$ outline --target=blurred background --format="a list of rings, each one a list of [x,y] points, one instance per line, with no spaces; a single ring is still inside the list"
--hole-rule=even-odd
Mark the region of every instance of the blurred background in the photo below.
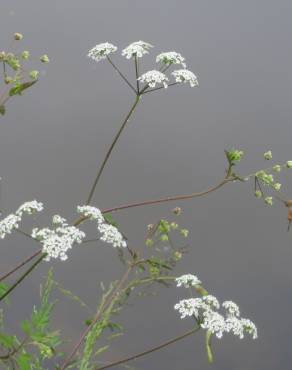
[[[70,220],[75,219],[75,206],[85,202],[97,169],[115,133],[133,101],[133,94],[106,61],[96,63],[86,57],[88,50],[96,44],[107,41],[120,47],[113,59],[134,82],[133,64],[120,56],[120,50],[133,41],[142,40],[152,43],[155,47],[142,61],[142,70],[155,69],[155,56],[163,51],[175,50],[185,56],[188,67],[198,76],[200,87],[192,89],[187,86],[181,86],[146,95],[121,138],[101,179],[93,203],[102,209],[130,202],[198,191],[217,183],[224,176],[225,164],[224,150],[234,147],[245,151],[245,159],[237,169],[243,175],[265,167],[263,153],[271,148],[276,164],[292,159],[291,133],[292,69],[291,31],[292,3],[288,0],[205,1],[201,0],[162,1],[66,0],[59,1],[15,0],[1,0],[1,48],[7,48],[15,31],[25,34],[20,46],[37,56],[47,53],[52,62],[42,67],[40,82],[20,98],[16,97],[7,104],[7,113],[0,121],[0,144],[1,210],[12,211],[25,201],[37,199],[45,203],[47,212],[35,220],[40,225],[48,225],[51,215],[58,213]],[[190,230],[189,254],[177,267],[177,274],[194,273],[201,279],[207,289],[221,300],[231,299],[239,304],[243,316],[251,319],[258,325],[259,339],[255,341],[227,336],[222,340],[214,340],[215,362],[211,368],[221,370],[270,370],[291,368],[292,250],[292,234],[287,232],[287,210],[278,202],[271,208],[254,198],[252,183],[230,184],[207,197],[189,201],[125,210],[114,215],[132,246],[142,250],[147,225],[169,215],[173,206],[181,206],[184,210],[178,222]],[[43,263],[13,294],[7,318],[7,328],[16,331],[19,320],[27,317],[38,298],[40,279],[45,276],[49,266],[54,266],[56,280],[79,296],[94,309],[100,293],[100,280],[106,284],[121,276],[123,269],[113,248],[97,243],[73,249],[67,262]],[[114,342],[110,350],[102,359],[108,361],[139,351],[182,333],[193,325],[191,321],[180,319],[172,307],[185,293],[175,288],[159,289],[159,296],[132,300],[121,316],[126,334]],[[203,333],[129,364],[142,370],[158,368],[187,370],[208,368]],[[0,268],[3,272],[35,251],[38,246],[20,234],[1,241]],[[75,304],[62,299],[55,313],[55,327],[63,327],[66,337],[77,337],[88,314]],[[292,197],[292,173],[286,172],[280,176],[285,197]],[[28,217],[23,227],[28,231],[34,223]]]

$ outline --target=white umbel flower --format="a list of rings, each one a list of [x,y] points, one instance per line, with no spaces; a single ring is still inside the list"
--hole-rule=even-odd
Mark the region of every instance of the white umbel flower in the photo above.
[[[90,50],[89,49],[88,56],[89,57],[95,61],[98,62],[101,60],[106,59],[107,56],[113,53],[117,50],[117,47],[110,43],[106,42],[97,45]]]
[[[172,72],[172,74],[175,78],[175,81],[178,83],[189,83],[191,87],[195,87],[199,85],[198,80],[194,73],[186,69],[182,69],[180,70],[176,70]]]
[[[83,206],[77,206],[77,211],[87,217],[91,220],[97,221],[97,228],[101,235],[100,239],[105,242],[110,244],[114,247],[127,247],[127,244],[122,235],[116,227],[107,223],[104,218],[101,211],[97,208],[89,205]]]
[[[227,315],[239,317],[240,315],[240,311],[238,305],[232,301],[225,301],[222,303],[222,307],[226,309],[227,313]]]
[[[159,71],[155,70],[152,70],[145,73],[138,78],[138,80],[144,83],[146,83],[152,88],[153,88],[157,85],[155,84],[163,84],[164,88],[166,88],[168,87],[167,83],[168,79],[166,75]]]
[[[98,228],[99,232],[103,235],[99,238],[103,241],[107,243],[112,244],[112,246],[116,248],[127,247],[127,244],[122,235],[115,226],[108,224],[103,223],[105,224],[102,224],[98,225]]]
[[[122,50],[122,55],[124,56],[128,59],[130,59],[134,56],[136,56],[138,58],[144,57],[142,56],[149,53],[149,51],[148,50],[153,47],[152,45],[146,42],[140,40],[132,43]]]
[[[97,208],[92,206],[86,205],[84,206],[79,206],[77,207],[77,211],[87,217],[91,220],[97,220],[98,224],[104,223],[105,221],[101,211]]]
[[[54,229],[44,228],[43,229],[33,228],[31,236],[36,239],[39,240],[42,245],[42,252],[47,254],[45,260],[48,261],[59,258],[60,260],[64,261],[68,258],[67,251],[72,248],[75,243],[78,244],[82,243],[82,242],[85,237],[85,233],[74,226],[69,226],[64,218],[56,214],[53,218],[53,223],[59,226]]]
[[[197,285],[201,284],[201,282],[197,277],[197,276],[190,274],[186,274],[181,276],[177,278],[176,277],[177,287],[184,287],[186,288],[193,287]]]
[[[174,51],[170,52],[164,52],[158,55],[157,54],[156,61],[158,63],[160,62],[168,66],[172,64],[178,64],[182,66],[184,68],[186,68],[185,59],[181,54]]]
[[[21,222],[22,217],[25,213],[30,215],[34,213],[39,212],[43,210],[43,204],[34,200],[32,201],[26,202],[19,207],[15,213],[16,214],[11,214],[6,217],[2,220],[0,222],[0,238],[3,239],[7,234],[11,234],[11,232],[19,227],[19,223]]]
[[[198,298],[182,299],[173,308],[179,312],[181,319],[188,317],[194,317],[200,326],[204,329],[208,330],[218,338],[222,338],[224,333],[231,333],[241,339],[244,338],[244,334],[247,333],[251,335],[253,339],[257,339],[257,329],[255,325],[251,320],[240,317],[240,311],[238,305],[232,301],[224,301],[221,306],[226,310],[225,315],[223,315],[219,312],[220,304],[216,297],[212,295],[206,295]],[[187,287],[191,286],[189,282],[195,281],[196,278],[199,281],[197,277],[188,273],[177,279],[177,286],[183,286]]]

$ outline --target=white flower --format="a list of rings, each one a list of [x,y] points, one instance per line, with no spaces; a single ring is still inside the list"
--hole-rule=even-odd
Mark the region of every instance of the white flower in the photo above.
[[[31,214],[42,211],[43,209],[43,204],[40,202],[38,202],[35,200],[27,202],[26,202],[20,206],[16,212],[17,215],[22,216],[23,213],[27,214]]]
[[[248,319],[242,318],[241,321],[242,326],[243,326],[245,331],[252,335],[253,339],[257,339],[258,338],[257,329],[255,325],[252,321]]]
[[[26,202],[19,207],[15,213],[16,214],[11,214],[7,216],[7,217],[0,221],[0,238],[4,238],[7,234],[10,234],[13,230],[18,228],[22,218],[23,214],[28,214],[30,215],[36,212],[39,212],[43,210],[43,204],[34,200],[35,201]]]
[[[88,56],[89,57],[95,61],[98,62],[103,59],[104,59],[109,55],[117,50],[117,47],[110,43],[106,42],[97,45],[90,50],[89,49]]]
[[[157,85],[155,84],[163,84],[164,88],[167,88],[168,86],[166,82],[168,79],[166,75],[159,71],[155,70],[152,70],[145,73],[138,78],[139,81],[146,83],[152,88],[153,88]]]
[[[153,47],[152,45],[146,42],[140,40],[132,43],[122,50],[122,55],[126,57],[127,59],[131,59],[134,56],[138,57],[136,58],[141,58],[142,56],[150,52],[148,50]]]
[[[223,334],[226,330],[226,325],[225,320],[223,316],[217,312],[210,310],[208,310],[203,313],[203,321],[201,325],[202,328],[210,331],[214,334],[219,338],[222,338]]]
[[[257,339],[257,329],[255,325],[250,319],[240,318],[240,313],[238,305],[232,301],[226,301],[222,303],[222,307],[227,311],[225,316],[218,312],[220,308],[220,304],[217,298],[211,295],[207,295],[200,298],[183,299],[174,306],[174,310],[178,310],[182,319],[186,317],[194,317],[202,328],[207,330],[214,334],[221,339],[224,333],[232,333],[240,338],[244,338],[244,333],[246,332],[252,335],[253,339]]]
[[[203,309],[207,309],[206,305],[201,298],[191,298],[189,299],[184,299],[182,300],[174,306],[174,309],[179,311],[181,318],[182,319],[188,316],[194,316],[198,319],[200,315],[200,311]]]
[[[181,276],[177,278],[176,277],[177,287],[181,287],[182,286],[186,288],[193,287],[197,285],[201,284],[201,282],[197,277],[197,276],[190,274],[186,274]]]
[[[172,72],[173,77],[174,76],[177,83],[185,83],[189,82],[191,87],[195,87],[199,85],[197,78],[194,73],[190,71],[185,69],[180,69],[182,70],[177,70]]]
[[[98,225],[98,227],[99,232],[103,235],[99,238],[105,242],[113,245],[113,247],[119,247],[117,248],[123,247],[127,247],[127,244],[122,235],[115,226],[108,224],[102,224]]]
[[[53,216],[53,223],[59,225],[56,229],[52,229],[46,228],[40,229],[36,228],[32,230],[31,236],[36,239],[40,241],[42,245],[42,252],[47,254],[45,260],[49,262],[51,258],[59,259],[64,261],[68,258],[67,251],[72,248],[75,243],[80,244],[85,237],[85,233],[74,226],[68,226],[65,219],[57,215]]]
[[[78,212],[83,214],[84,216],[89,217],[90,220],[97,220],[98,224],[104,223],[104,221],[105,221],[101,211],[97,208],[92,206],[86,205],[84,206],[78,206],[77,209]]]
[[[238,305],[232,301],[224,301],[222,304],[222,308],[223,306],[226,310],[228,314],[228,315],[233,316],[239,317],[240,315],[240,311]]]
[[[101,211],[97,208],[89,205],[83,206],[77,206],[77,211],[87,217],[91,220],[97,220],[97,228],[101,235],[100,239],[105,242],[113,245],[113,247],[127,247],[127,244],[122,235],[116,227],[107,223],[104,218]]]
[[[203,296],[203,300],[209,307],[210,305],[210,308],[214,309],[218,309],[220,308],[220,304],[218,300],[215,296],[211,295],[205,295],[207,296]]]
[[[174,51],[170,52],[166,52],[159,54],[156,58],[156,62],[160,62],[167,65],[167,66],[173,64],[181,64],[183,68],[186,68],[186,64],[184,63],[185,59],[181,54]]]

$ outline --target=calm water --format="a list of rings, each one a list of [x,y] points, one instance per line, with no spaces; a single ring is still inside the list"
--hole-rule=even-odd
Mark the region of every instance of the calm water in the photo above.
[[[288,0],[222,1],[158,1],[70,0],[41,2],[34,0],[2,0],[0,17],[1,31],[0,39],[4,49],[15,30],[24,34],[23,47],[31,50],[34,55],[49,53],[52,62],[46,67],[39,84],[14,104],[9,104],[0,128],[0,174],[3,179],[1,208],[12,211],[23,202],[35,198],[44,202],[48,212],[37,220],[44,226],[55,212],[73,220],[75,205],[84,203],[97,168],[121,120],[132,103],[132,93],[106,63],[95,64],[86,58],[87,50],[97,43],[108,41],[122,47],[141,38],[155,45],[154,53],[142,60],[145,70],[154,68],[154,57],[162,51],[177,50],[186,57],[189,68],[199,76],[200,89],[177,88],[146,95],[118,145],[100,183],[93,202],[102,208],[139,200],[202,190],[218,181],[224,174],[224,149],[234,146],[247,152],[240,169],[244,175],[265,165],[261,157],[264,151],[271,149],[277,162],[292,159],[291,134],[292,69],[291,32],[292,3]],[[252,318],[258,325],[259,339],[241,341],[230,336],[214,344],[216,360],[212,368],[220,370],[282,370],[291,368],[292,250],[292,235],[286,232],[286,211],[279,203],[269,209],[253,197],[251,184],[231,184],[210,196],[183,203],[168,204],[120,212],[116,217],[132,246],[141,247],[146,225],[168,214],[175,205],[183,206],[184,211],[180,222],[191,230],[189,255],[178,267],[178,273],[191,272],[197,274],[211,292],[222,300],[231,299],[239,303],[243,315]],[[161,342],[190,328],[191,322],[179,319],[172,308],[181,293],[172,288],[160,291],[159,297],[133,300],[120,317],[128,333],[116,341],[103,361],[111,360]],[[100,292],[99,281],[108,282],[119,277],[123,271],[113,250],[97,244],[73,250],[67,263],[54,263],[56,279],[94,307]],[[208,367],[204,346],[204,338],[201,334],[134,363],[140,369],[203,369]],[[26,318],[38,295],[40,278],[45,275],[49,265],[43,264],[23,285],[26,297],[19,290],[14,293],[7,324],[11,329],[16,329],[15,318]],[[20,235],[2,241],[0,267],[3,271],[34,251],[38,246]],[[87,314],[76,305],[64,301],[55,314],[55,323],[63,327],[67,336],[77,336]],[[292,197],[292,173],[283,176],[283,193]],[[115,59],[129,75],[133,72],[128,63],[117,55]]]

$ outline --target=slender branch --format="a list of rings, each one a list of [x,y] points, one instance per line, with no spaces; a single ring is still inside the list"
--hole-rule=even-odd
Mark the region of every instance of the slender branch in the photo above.
[[[135,67],[136,79],[137,93],[140,94],[140,86],[138,78],[139,78],[139,72],[138,61],[137,54],[135,54]]]
[[[173,196],[162,198],[150,200],[127,204],[111,208],[102,210],[102,213],[108,213],[117,211],[125,209],[132,208],[149,205],[167,202],[173,201],[186,200],[194,198],[203,196],[215,191],[220,188],[222,187],[232,179],[226,178],[225,179],[215,186],[208,189],[204,191],[200,192],[193,193],[185,195]]]
[[[45,253],[41,255],[23,275],[17,280],[16,281],[0,298],[0,302],[1,301],[11,293],[25,278],[25,277],[29,275],[36,266],[45,258],[46,254]]]
[[[75,355],[85,339],[87,335],[95,324],[96,324],[100,317],[104,309],[108,307],[119,292],[119,291],[127,279],[131,271],[135,264],[131,264],[124,274],[120,280],[115,290],[114,291],[105,302],[102,308],[97,313],[95,317],[89,326],[84,330],[75,346],[68,356],[66,358],[60,368],[60,370],[65,370],[71,360]]]
[[[183,339],[197,332],[200,328],[201,327],[197,327],[197,328],[190,330],[183,334],[165,342],[157,346],[151,348],[142,352],[136,354],[119,360],[111,363],[102,367],[95,367],[96,370],[102,370],[106,369],[125,363],[136,359],[154,352],[159,350],[170,345]]]
[[[0,277],[0,282],[8,277],[22,267],[29,262],[34,258],[39,255],[42,251],[41,249],[40,249],[29,257],[20,263],[12,269]]]
[[[122,123],[122,124],[114,139],[109,148],[101,165],[98,171],[95,179],[89,194],[86,204],[90,204],[91,201],[95,191],[97,185],[101,175],[112,152],[118,140],[126,125],[134,111],[141,97],[137,95],[135,101],[126,117]]]
[[[144,92],[143,95],[149,93],[162,89],[166,88],[164,86],[160,86],[160,87],[155,88]],[[173,82],[175,83],[172,83],[166,86],[170,87],[174,86],[180,83],[176,82]]]
[[[137,95],[137,91],[136,90],[129,81],[122,73],[118,68],[112,61],[108,55],[107,58],[107,59],[112,66],[118,73],[120,76],[133,91],[134,91],[135,95]]]

